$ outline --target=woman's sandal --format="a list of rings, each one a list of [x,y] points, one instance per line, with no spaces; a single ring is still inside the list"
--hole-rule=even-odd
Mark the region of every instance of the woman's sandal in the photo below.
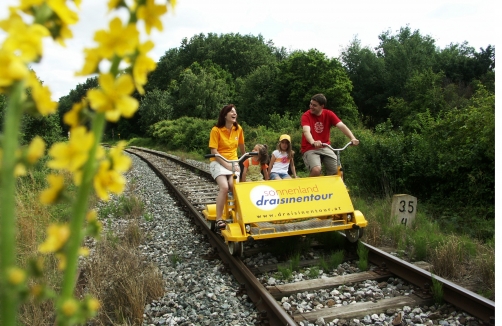
[[[226,227],[226,223],[222,220],[217,220],[216,223],[216,225],[215,225],[217,229],[225,229]]]

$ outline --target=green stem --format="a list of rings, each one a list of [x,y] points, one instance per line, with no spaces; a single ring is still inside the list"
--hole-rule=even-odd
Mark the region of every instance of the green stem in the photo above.
[[[95,140],[94,144],[89,153],[89,157],[83,168],[83,175],[81,184],[79,188],[70,224],[70,237],[67,246],[66,256],[67,262],[63,278],[61,294],[59,299],[58,310],[63,302],[68,299],[72,298],[76,281],[76,274],[78,262],[78,252],[84,236],[83,231],[83,225],[86,214],[88,210],[88,199],[93,187],[93,178],[95,174],[96,167],[96,152],[101,140],[105,124],[105,118],[104,113],[96,115],[93,125],[93,132]],[[68,319],[63,317],[59,312],[58,323],[60,325],[67,324]]]
[[[16,163],[15,153],[18,147],[19,139],[18,140],[20,122],[22,115],[22,97],[24,90],[24,82],[17,82],[13,86],[8,105],[5,112],[3,150],[1,165],[0,190],[0,304],[0,319],[2,325],[13,326],[17,325],[17,313],[19,302],[19,297],[14,288],[8,284],[7,276],[7,271],[11,268],[15,266],[16,258],[16,230],[15,195],[16,179],[15,181],[14,171]]]

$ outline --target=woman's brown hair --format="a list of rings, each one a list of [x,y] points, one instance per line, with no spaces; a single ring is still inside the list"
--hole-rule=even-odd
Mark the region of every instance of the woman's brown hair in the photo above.
[[[216,127],[220,128],[224,127],[226,123],[225,120],[226,115],[233,109],[235,109],[235,105],[233,104],[228,104],[222,108],[219,114],[218,119],[216,126]],[[235,131],[236,130],[238,130],[239,126],[239,125],[236,120],[236,122],[233,123]]]

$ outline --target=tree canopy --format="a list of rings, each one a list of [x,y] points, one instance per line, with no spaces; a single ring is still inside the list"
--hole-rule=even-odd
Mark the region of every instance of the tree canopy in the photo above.
[[[358,189],[374,195],[408,192],[425,200],[447,199],[449,208],[456,202],[475,207],[480,216],[493,216],[494,184],[495,47],[491,44],[477,51],[466,42],[439,48],[434,39],[406,26],[394,32],[387,30],[378,35],[380,42],[375,48],[363,47],[357,37],[350,41],[338,58],[329,58],[317,49],[288,51],[259,36],[232,34],[199,34],[182,41],[180,46],[166,51],[149,77],[145,95],[136,94],[141,107],[133,118],[107,126],[106,134],[119,133],[124,137],[141,136],[152,137],[175,148],[187,139],[193,139],[190,149],[204,153],[207,149],[208,129],[215,123],[219,109],[230,102],[236,104],[239,122],[247,129],[246,140],[275,144],[278,133],[290,133],[297,145],[301,139],[300,114],[307,110],[311,95],[324,93],[328,100],[327,107],[335,112],[354,132],[361,141],[357,154],[349,154],[344,168],[358,180]],[[91,78],[59,100],[60,117],[84,96],[86,90],[97,86],[96,78]],[[302,168],[301,155],[295,159],[298,168]],[[36,128],[38,123],[27,124],[27,130]]]

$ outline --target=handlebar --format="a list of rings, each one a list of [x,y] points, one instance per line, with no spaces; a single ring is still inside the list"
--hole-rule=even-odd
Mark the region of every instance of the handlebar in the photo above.
[[[327,147],[332,150],[338,152],[338,151],[342,151],[346,149],[348,146],[352,144],[352,141],[349,142],[342,148],[335,149],[331,147],[331,145],[326,143],[322,143],[323,146],[326,147]]]
[[[248,158],[252,156],[257,156],[258,154],[258,152],[246,152],[237,160],[229,160],[224,157],[220,154],[207,154],[203,156],[206,158],[218,157],[220,158],[226,162],[229,163],[233,164],[236,163],[240,163],[244,161]]]

